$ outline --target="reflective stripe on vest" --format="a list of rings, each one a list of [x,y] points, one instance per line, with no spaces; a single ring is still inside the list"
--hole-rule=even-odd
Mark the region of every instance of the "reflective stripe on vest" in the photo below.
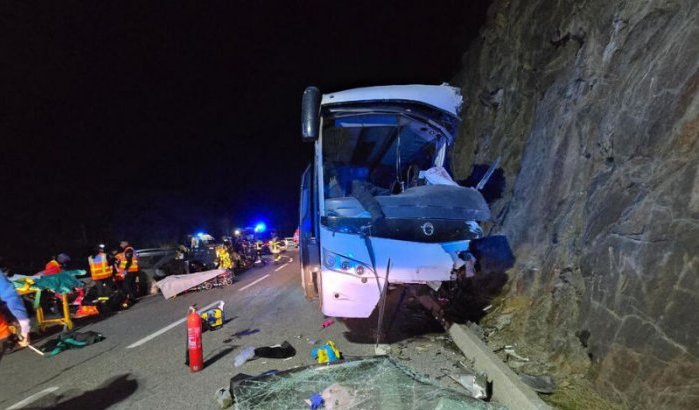
[[[91,276],[93,280],[99,280],[106,279],[112,276],[113,271],[111,266],[108,265],[107,258],[105,254],[98,254],[90,263],[90,268]]]

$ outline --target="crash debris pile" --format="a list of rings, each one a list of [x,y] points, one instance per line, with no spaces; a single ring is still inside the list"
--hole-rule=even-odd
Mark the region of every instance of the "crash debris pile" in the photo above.
[[[410,338],[386,347],[385,354],[370,356],[347,356],[343,353],[341,340],[334,341],[320,335],[313,338],[297,335],[294,340],[308,342],[297,346],[300,352],[306,352],[301,357],[301,365],[285,370],[282,363],[297,355],[297,349],[287,341],[277,345],[258,347],[250,345],[240,347],[233,361],[235,375],[230,381],[230,386],[216,391],[214,397],[221,408],[250,409],[264,408],[269,409],[303,408],[312,409],[392,409],[500,409],[501,405],[489,401],[492,395],[492,384],[485,373],[475,373],[460,351],[447,335],[435,334]],[[261,373],[245,374],[251,367],[247,363],[261,358],[275,359],[267,370],[263,368]],[[245,329],[234,333],[233,338],[257,334],[260,329]],[[336,323],[331,319],[324,319],[321,324],[320,332]]]
[[[448,409],[500,409],[497,405],[474,399],[461,392],[440,387],[403,366],[390,357],[379,356],[346,361],[328,365],[317,365],[249,378],[232,380],[230,390],[236,410],[259,409],[310,408],[321,398],[324,409]]]

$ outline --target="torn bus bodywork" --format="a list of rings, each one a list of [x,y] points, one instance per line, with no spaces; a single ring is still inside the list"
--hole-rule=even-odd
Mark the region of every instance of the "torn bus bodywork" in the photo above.
[[[489,207],[477,189],[457,185],[448,174],[447,151],[454,141],[459,123],[458,115],[462,100],[458,89],[448,86],[407,85],[363,88],[323,95],[313,87],[304,92],[302,127],[303,138],[314,143],[314,162],[307,169],[302,178],[300,213],[300,253],[303,287],[308,298],[318,297],[324,315],[351,318],[368,318],[376,307],[387,284],[405,287],[439,319],[443,319],[443,306],[438,293],[445,283],[455,284],[460,275],[472,276],[476,262],[470,244],[484,236],[479,223],[491,219]]]

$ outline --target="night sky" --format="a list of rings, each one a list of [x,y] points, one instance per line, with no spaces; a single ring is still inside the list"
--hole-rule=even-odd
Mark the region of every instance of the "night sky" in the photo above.
[[[365,85],[448,82],[460,67],[461,57],[484,21],[487,5],[485,1],[431,1],[418,6],[379,5],[358,1],[284,2],[189,2],[185,4],[138,2],[45,2],[36,3],[18,2],[0,7],[0,154],[2,194],[0,201],[0,254],[23,265],[43,265],[49,256],[65,250],[79,258],[98,242],[113,244],[127,238],[138,247],[171,243],[198,229],[216,234],[263,219],[289,236],[295,227],[299,176],[310,159],[312,146],[300,142],[300,97],[305,86],[316,85],[325,93]]]

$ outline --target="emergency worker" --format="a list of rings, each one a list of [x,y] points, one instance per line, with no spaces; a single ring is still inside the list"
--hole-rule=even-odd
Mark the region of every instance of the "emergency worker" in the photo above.
[[[216,255],[216,259],[218,263],[218,267],[221,269],[230,270],[232,271],[234,266],[232,258],[230,252],[230,242],[228,239],[224,239],[223,243],[216,246],[215,251]]]
[[[17,322],[15,328],[19,333],[19,345],[25,347],[29,344],[30,320],[21,298],[10,281],[6,276],[8,268],[0,256],[0,358],[4,351],[6,342],[12,335],[11,327],[13,322]]]
[[[134,249],[127,241],[122,241],[120,244],[122,251],[115,256],[119,263],[118,268],[118,274],[123,277],[122,286],[127,300],[122,305],[122,307],[126,308],[135,303],[137,298],[136,289],[136,279],[139,272],[138,259]]]
[[[119,265],[119,261],[116,256],[119,252],[119,250],[112,248],[109,253],[108,256],[108,264],[112,267],[113,279],[113,280],[116,279],[118,272]]]
[[[273,234],[271,239],[270,242],[270,252],[272,253],[274,262],[277,263],[281,258],[281,249],[279,241],[279,239],[276,234]]]
[[[98,297],[108,297],[112,288],[113,280],[112,282],[113,269],[110,263],[109,258],[104,249],[104,245],[99,245],[95,250],[94,254],[88,257],[89,266],[92,280],[95,282],[97,294]]]
[[[57,258],[53,257],[45,266],[45,268],[43,272],[44,275],[54,275],[60,273],[62,270],[61,264],[57,261]]]
[[[265,262],[262,256],[263,252],[263,247],[264,245],[262,241],[258,239],[259,240],[256,240],[254,245],[255,249],[255,259],[254,264],[260,263],[265,264]]]
[[[67,254],[63,253],[62,253],[58,255],[56,259],[57,261],[60,265],[62,270],[68,270],[68,266],[71,261],[71,259]]]

